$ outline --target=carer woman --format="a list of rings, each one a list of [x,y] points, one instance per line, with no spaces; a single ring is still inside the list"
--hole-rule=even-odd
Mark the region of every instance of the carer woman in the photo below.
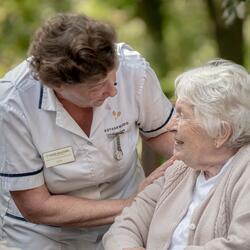
[[[154,72],[143,57],[124,43],[116,44],[116,36],[113,28],[109,25],[80,14],[62,13],[48,20],[38,31],[31,44],[29,57],[5,75],[0,81],[0,233],[0,240],[5,240],[8,246],[28,250],[40,249],[44,250],[71,249],[98,250],[103,249],[101,239],[114,219],[133,198],[140,183],[144,183],[144,172],[138,160],[136,149],[139,133],[157,151],[167,156],[171,155],[173,146],[173,137],[165,128],[173,113],[173,107],[161,90],[159,82]],[[154,178],[163,173],[160,168],[153,174]]]

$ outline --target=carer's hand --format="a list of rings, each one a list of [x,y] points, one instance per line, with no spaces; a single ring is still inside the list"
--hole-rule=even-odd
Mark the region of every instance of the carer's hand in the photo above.
[[[165,162],[160,166],[155,169],[148,177],[141,182],[137,191],[137,193],[138,193],[144,190],[145,187],[154,182],[154,180],[158,179],[160,176],[164,175],[165,170],[170,166],[172,165],[175,159],[175,158],[173,155],[169,160]]]
[[[175,160],[175,158],[173,155],[169,160],[165,162],[160,166],[153,171],[148,177],[141,182],[139,186],[136,194],[129,198],[124,200],[124,206],[130,206],[132,203],[137,194],[144,190],[145,187],[152,183],[153,183],[153,181],[157,179],[161,176],[164,175],[165,171],[168,167],[172,165]],[[128,249],[131,250],[133,249]],[[136,250],[136,248],[134,249]],[[126,250],[125,248],[124,250]]]

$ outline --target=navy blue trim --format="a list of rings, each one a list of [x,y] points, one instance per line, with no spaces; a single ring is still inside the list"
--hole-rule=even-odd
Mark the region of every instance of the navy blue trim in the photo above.
[[[142,131],[144,133],[149,133],[154,132],[161,129],[163,127],[168,123],[171,118],[174,111],[174,107],[172,107],[172,109],[168,118],[167,119],[164,123],[164,124],[157,128],[152,130],[146,131],[142,130],[144,129],[139,128],[141,132]]]
[[[0,176],[7,177],[23,177],[28,176],[35,175],[41,172],[42,172],[43,168],[43,166],[41,169],[31,172],[16,174],[10,174],[4,173],[0,173]]]
[[[30,223],[33,223],[28,221],[25,219],[25,218],[14,215],[7,212],[6,213],[5,215],[8,217],[22,221]],[[59,228],[59,226],[51,226],[49,227],[54,227]]]
[[[39,104],[38,108],[41,109],[42,105],[43,93],[44,90],[43,85],[41,85],[40,90]]]
[[[18,220],[27,222],[27,220],[25,218],[13,215],[6,212],[6,214],[5,215],[11,218],[16,219]]]

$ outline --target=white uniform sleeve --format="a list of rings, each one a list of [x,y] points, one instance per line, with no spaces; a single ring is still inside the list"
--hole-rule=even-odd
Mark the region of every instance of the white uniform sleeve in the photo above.
[[[32,137],[28,128],[28,123],[24,115],[20,110],[20,108],[5,103],[0,105],[0,176],[2,185],[10,191],[29,189],[40,186],[44,183],[43,172],[43,162],[32,142]]]
[[[162,90],[159,82],[154,72],[149,65],[146,65],[145,72],[145,78],[143,84],[138,87],[140,88],[137,92],[138,94],[137,99],[139,107],[139,116],[138,125],[142,134],[146,137],[154,137],[166,132],[164,127],[168,122],[174,113],[174,109],[171,103],[164,94]]]

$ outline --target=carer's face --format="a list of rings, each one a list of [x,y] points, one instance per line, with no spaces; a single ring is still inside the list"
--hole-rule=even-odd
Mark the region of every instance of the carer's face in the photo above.
[[[117,90],[115,85],[116,79],[116,68],[112,70],[111,70],[105,78],[100,80],[95,83],[87,84],[66,85],[62,85],[58,88],[54,88],[54,91],[62,98],[74,104],[79,107],[85,108],[86,107],[96,107],[102,105],[103,102],[109,97],[113,97],[117,94]]]
[[[199,124],[197,120],[195,119],[192,107],[188,104],[178,99],[176,103],[176,114],[174,130],[175,132],[175,137],[174,154],[177,159],[181,160],[190,167],[201,170],[205,170],[211,156],[212,156],[216,149],[213,140]]]

